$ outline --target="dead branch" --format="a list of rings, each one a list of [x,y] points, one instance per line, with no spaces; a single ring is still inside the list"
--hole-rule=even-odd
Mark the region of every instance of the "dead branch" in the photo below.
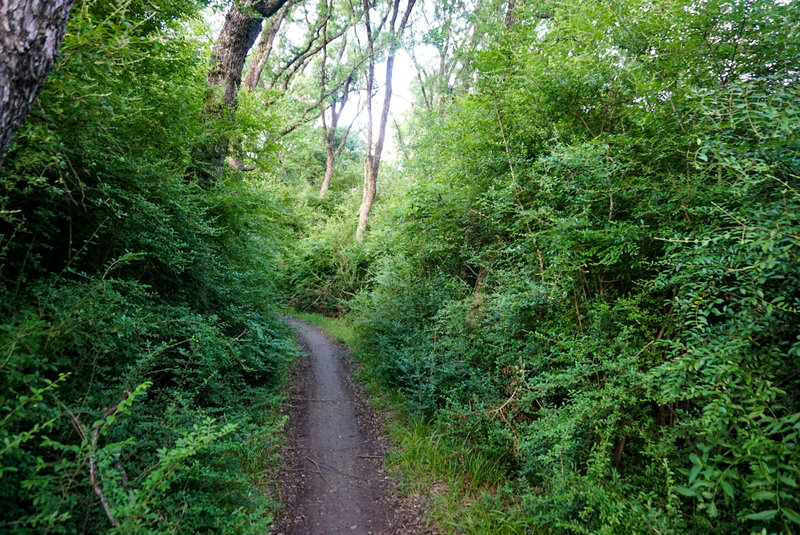
[[[98,479],[99,471],[97,467],[94,452],[96,448],[100,430],[103,425],[103,421],[92,428],[91,433],[91,438],[90,453],[88,460],[90,481],[94,491],[101,503],[109,520],[114,527],[120,528],[120,525],[111,512],[109,503],[106,498]],[[104,410],[104,418],[116,413],[121,402],[125,400],[130,396],[130,392],[125,390],[122,399],[114,407]],[[78,419],[72,415],[77,423],[79,423]]]

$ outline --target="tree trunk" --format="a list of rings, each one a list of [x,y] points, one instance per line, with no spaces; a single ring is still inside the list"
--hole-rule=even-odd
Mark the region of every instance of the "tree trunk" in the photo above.
[[[270,19],[267,25],[261,33],[261,37],[258,44],[251,64],[249,68],[243,84],[251,93],[255,90],[261,77],[265,65],[271,55],[275,39],[279,31],[281,25],[294,0],[287,0],[278,17]]]
[[[326,141],[326,169],[323,181],[320,190],[319,197],[322,199],[329,188],[330,182],[334,172],[336,155],[331,146]]]
[[[244,5],[256,11],[261,16],[252,16],[234,7],[228,12],[212,55],[212,67],[208,76],[208,84],[215,89],[223,86],[223,94],[222,101],[224,105],[235,107],[237,94],[242,78],[242,72],[247,55],[259,34],[262,26],[262,20],[275,14],[288,0],[263,0]]]
[[[3,162],[13,137],[42,87],[46,76],[53,66],[66,30],[66,24],[74,0],[0,0],[0,167]]]
[[[331,122],[329,127],[326,117],[326,110],[323,105],[321,116],[324,143],[326,150],[326,172],[320,190],[319,196],[321,200],[328,190],[335,167],[335,161],[338,154],[345,145],[352,123],[344,131],[338,146],[335,146],[335,138],[340,118],[349,98],[355,72],[353,71],[346,79],[341,87],[342,94],[338,101],[334,101],[330,106]],[[323,49],[320,65],[320,102],[325,101],[328,77],[327,64],[328,59],[327,42],[327,21],[322,30]],[[340,67],[343,59],[348,36],[345,35],[340,50],[336,57],[336,68]]]
[[[508,0],[507,5],[505,19],[505,26],[509,29],[517,25],[519,21],[519,6],[517,0]]]
[[[232,122],[237,103],[237,95],[242,79],[242,73],[246,58],[261,30],[263,19],[270,17],[283,7],[287,0],[262,0],[246,2],[243,6],[256,12],[259,16],[252,16],[233,6],[226,16],[224,24],[212,54],[212,65],[207,78],[208,84],[213,92],[222,91],[221,99],[212,94],[206,109],[209,114],[220,114],[226,119]],[[223,163],[226,157],[229,143],[228,139],[222,138],[214,145],[214,155],[219,167],[216,171],[221,172]]]
[[[397,47],[397,39],[403,34],[416,0],[408,0],[407,6],[399,27],[395,28],[396,21],[399,9],[400,0],[394,0],[392,7],[392,13],[389,29],[391,39],[386,64],[386,75],[384,89],[384,98],[377,140],[373,150],[372,143],[373,130],[372,103],[371,95],[374,78],[374,61],[373,38],[372,32],[369,26],[369,2],[365,0],[364,4],[367,29],[367,36],[370,56],[368,70],[367,93],[368,124],[367,141],[367,155],[365,159],[364,187],[361,206],[359,212],[359,220],[356,232],[356,239],[360,242],[364,241],[369,217],[377,192],[377,179],[384,142],[392,94],[392,84],[393,68]]]
[[[376,197],[377,189],[377,176],[376,174],[377,168],[374,164],[374,159],[372,155],[367,155],[365,162],[364,182],[362,200],[359,212],[359,219],[356,234],[357,241],[363,243],[370,213]]]
[[[361,113],[358,109],[353,120],[344,130],[341,135],[338,145],[335,142],[335,136],[339,119],[348,99],[350,88],[349,80],[344,87],[345,92],[343,98],[340,102],[340,106],[337,113],[337,106],[335,102],[331,108],[333,117],[332,126],[328,127],[325,120],[325,109],[322,114],[324,135],[324,141],[326,149],[326,172],[320,190],[319,197],[323,198],[329,188],[330,182],[334,172],[336,159],[338,155],[345,145],[350,131],[357,117]]]
[[[368,50],[368,61],[366,91],[367,125],[366,146],[366,152],[364,166],[364,181],[362,193],[362,201],[359,211],[359,219],[356,231],[356,240],[363,243],[369,215],[376,193],[376,183],[372,175],[373,126],[372,97],[374,82],[374,66],[375,62],[374,39],[370,19],[370,6],[368,0],[364,0],[364,12]],[[394,0],[394,6],[399,0]]]

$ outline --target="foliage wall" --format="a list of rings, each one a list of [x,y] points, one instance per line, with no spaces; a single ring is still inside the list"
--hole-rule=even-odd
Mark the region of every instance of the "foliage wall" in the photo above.
[[[534,533],[790,533],[800,530],[798,434],[800,430],[800,235],[800,142],[798,5],[794,1],[525,2],[489,46],[475,54],[473,84],[429,112],[417,114],[409,133],[408,184],[402,196],[384,201],[369,244],[371,279],[349,304],[359,322],[365,351],[382,371],[385,383],[399,390],[409,404],[447,433],[490,455],[507,475],[506,487],[486,490],[499,507],[514,511]]]
[[[258,175],[211,178],[204,156],[223,128],[204,114],[207,44],[192,35],[202,32],[198,14],[204,4],[195,0],[166,1],[76,1],[58,65],[28,117],[0,173],[0,355],[0,531],[7,533],[263,533],[275,506],[261,481],[272,468],[282,420],[277,412],[277,392],[295,348],[272,309],[281,295],[283,266],[280,257],[290,212],[283,191]]]
[[[329,190],[323,198],[319,198],[319,187],[325,172],[325,152],[320,128],[305,128],[283,142],[287,149],[283,151],[281,168],[278,172],[280,177],[293,191],[297,240],[287,252],[286,262],[288,267],[287,292],[288,303],[299,310],[309,310],[339,317],[348,309],[348,302],[364,284],[369,276],[369,267],[374,255],[353,241],[355,223],[361,197],[364,163],[363,132],[352,131],[336,160],[335,172]]]

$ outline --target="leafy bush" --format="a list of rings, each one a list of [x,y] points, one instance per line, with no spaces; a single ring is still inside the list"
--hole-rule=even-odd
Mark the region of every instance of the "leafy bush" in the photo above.
[[[405,166],[414,174],[400,201],[378,221],[372,279],[352,302],[368,362],[382,370],[385,383],[400,390],[410,407],[437,422],[438,430],[502,461],[517,503],[535,530],[552,533],[662,532],[666,533],[795,532],[800,524],[798,512],[798,341],[798,173],[796,39],[797,5],[767,2],[632,2],[534,3],[478,58],[476,88],[422,119]]]
[[[219,130],[204,113],[206,45],[188,35],[202,2],[76,2],[59,64],[16,139],[0,175],[2,229],[0,403],[0,531],[12,533],[203,533],[263,533],[276,506],[263,484],[273,468],[282,423],[278,390],[295,349],[288,330],[272,310],[283,295],[285,272],[282,260],[293,214],[285,190],[262,176],[228,176],[209,184],[202,155]]]

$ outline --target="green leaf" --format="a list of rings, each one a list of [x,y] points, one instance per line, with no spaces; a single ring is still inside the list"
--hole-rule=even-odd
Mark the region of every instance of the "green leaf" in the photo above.
[[[734,499],[734,491],[732,485],[726,481],[725,482],[724,480],[720,482],[720,486],[721,486],[725,495],[732,499],[733,497]]]
[[[776,492],[762,490],[761,491],[757,491],[751,494],[750,497],[753,500],[771,500],[776,496]]]
[[[689,476],[689,483],[690,485],[694,482],[702,467],[698,464],[695,464],[691,470]]]
[[[781,509],[782,514],[788,518],[792,523],[800,524],[800,514],[794,510],[786,508]]]
[[[714,518],[718,516],[718,512],[715,504],[713,501],[708,504],[708,511],[710,518]]]
[[[778,512],[777,508],[772,510],[767,510],[756,513],[753,513],[746,515],[746,518],[753,520],[768,520],[774,518]]]

